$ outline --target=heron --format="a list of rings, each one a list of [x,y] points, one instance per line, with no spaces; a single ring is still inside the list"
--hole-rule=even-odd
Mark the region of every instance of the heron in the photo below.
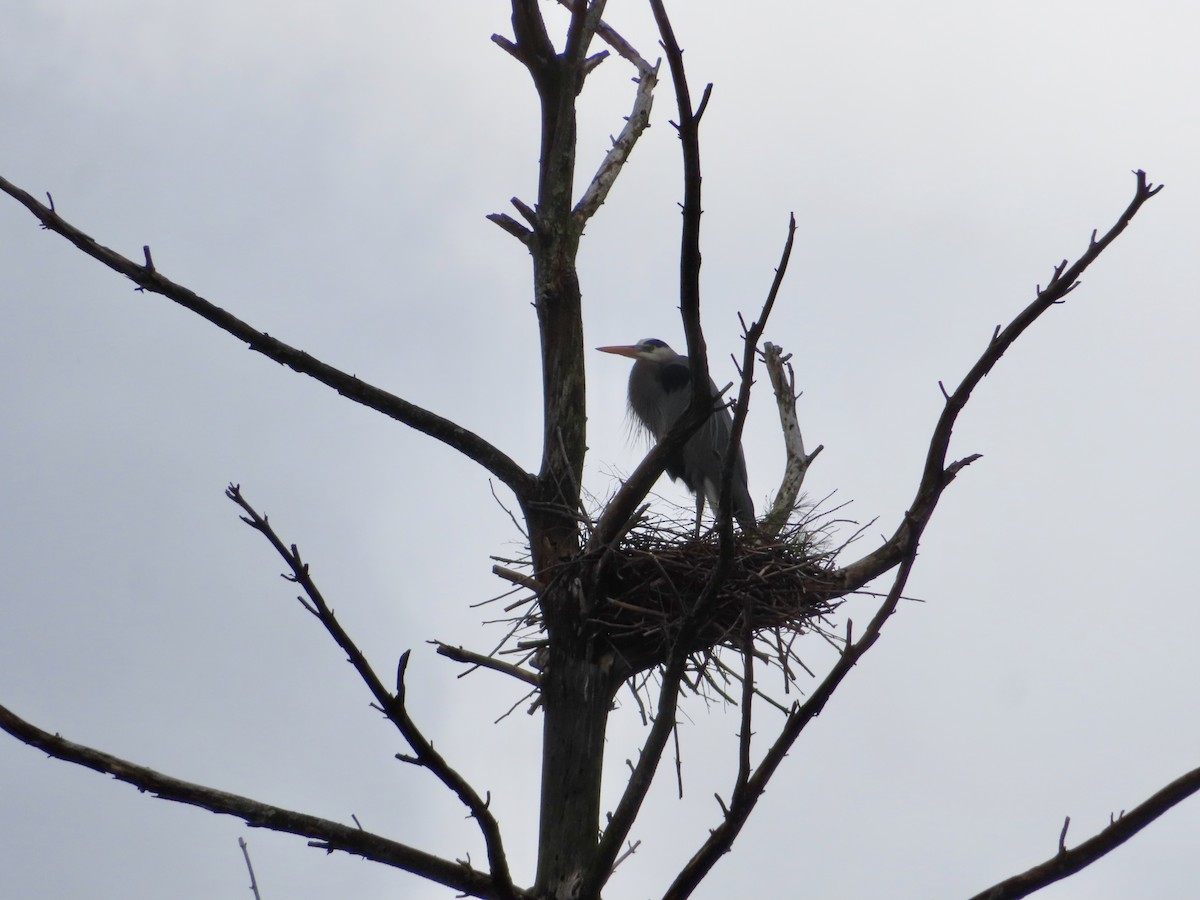
[[[656,440],[661,440],[687,408],[691,400],[691,371],[688,357],[678,354],[663,341],[651,338],[629,345],[598,347],[600,351],[634,359],[628,387],[628,404],[633,417]],[[732,429],[732,417],[727,407],[716,408],[707,421],[667,463],[666,471],[673,480],[682,480],[696,498],[698,532],[705,501],[715,514],[719,507],[721,472],[729,448]],[[739,445],[732,481],[731,512],[745,531],[755,528],[754,505],[748,489],[747,471],[743,453]],[[709,379],[712,396],[717,396],[716,385]]]

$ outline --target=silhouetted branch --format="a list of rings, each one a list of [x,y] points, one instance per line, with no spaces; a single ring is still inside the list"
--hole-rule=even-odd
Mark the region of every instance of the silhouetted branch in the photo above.
[[[658,68],[648,63],[626,40],[611,27],[601,20],[596,27],[596,35],[606,42],[621,56],[633,64],[641,74],[653,73]],[[579,7],[579,0],[559,0],[560,4],[574,12]]]
[[[754,628],[751,616],[753,606],[747,601],[742,630],[742,644],[743,670],[741,680],[742,691],[740,701],[740,727],[738,745],[738,764],[732,796],[736,798],[746,788],[752,768],[751,757],[752,740],[753,702],[755,690],[754,657]]]
[[[779,264],[775,272],[769,292],[758,317],[745,331],[743,338],[743,356],[739,392],[734,408],[734,414],[728,450],[722,467],[720,493],[722,499],[721,508],[716,515],[722,541],[732,542],[732,503],[728,501],[732,494],[733,473],[740,453],[741,439],[748,410],[757,354],[757,347],[774,306],[785,275],[794,243],[796,228],[794,214],[790,214],[787,235]]]
[[[680,286],[681,310],[691,370],[692,396],[688,408],[663,439],[659,441],[609,503],[595,529],[589,548],[606,545],[623,525],[664,470],[668,458],[712,415],[714,399],[708,393],[709,378],[706,347],[700,324],[700,243],[701,189],[698,128],[700,113],[693,112],[681,51],[661,0],[650,0],[660,33],[677,99],[684,172],[684,198],[682,214]],[[717,563],[691,611],[680,624],[671,653],[663,671],[654,721],[626,786],[604,829],[593,866],[584,876],[582,896],[597,895],[610,876],[616,860],[645,799],[675,722],[675,716],[691,639],[727,573],[733,553],[731,534],[723,534]],[[736,433],[731,446],[738,447]]]
[[[607,0],[590,0],[590,2],[574,4],[570,9],[572,13],[562,57],[564,64],[570,67],[579,67],[584,75],[587,70],[586,56],[592,39],[601,20]]]
[[[493,213],[486,216],[487,219],[497,225],[503,230],[515,237],[528,248],[533,248],[535,233],[518,222],[511,216],[505,213]]]
[[[913,503],[893,536],[873,552],[833,573],[832,578],[839,594],[856,590],[897,564],[905,555],[910,544],[916,541],[929,520],[942,493],[959,471],[978,457],[971,456],[948,465],[946,461],[951,434],[957,418],[974,390],[1018,337],[1046,311],[1059,302],[1078,285],[1080,276],[1123,231],[1145,202],[1159,192],[1162,186],[1151,186],[1142,170],[1137,170],[1135,195],[1116,223],[1098,241],[1094,230],[1086,250],[1072,266],[1065,259],[1055,268],[1051,281],[1043,288],[1038,286],[1035,299],[1003,329],[997,328],[984,351],[953,392],[948,394],[943,387],[944,406],[932,435],[923,473]]]
[[[300,585],[312,604],[308,607],[347,655],[349,660],[375,698],[379,707],[397,728],[416,754],[405,759],[429,770],[447,787],[455,793],[477,821],[487,847],[492,878],[497,897],[506,898],[515,896],[498,824],[488,808],[488,804],[436,750],[408,714],[404,699],[404,675],[410,651],[403,652],[398,669],[396,693],[390,693],[378,677],[362,652],[340,624],[313,580],[295,545],[286,546],[271,527],[268,518],[257,513],[241,494],[239,485],[230,484],[225,494],[247,513],[241,519],[266,537],[293,573],[283,577]]]
[[[64,237],[83,252],[134,282],[140,290],[159,294],[193,312],[247,344],[250,348],[277,362],[333,388],[340,394],[439,440],[483,466],[511,489],[523,505],[532,489],[532,476],[501,451],[478,435],[449,420],[331,366],[251,326],[230,313],[162,275],[153,266],[147,251],[147,265],[140,265],[96,241],[59,216],[53,208],[42,204],[26,192],[0,177],[0,189],[18,201],[39,219],[43,227]]]
[[[915,543],[900,565],[891,589],[860,640],[847,646],[836,664],[805,704],[794,707],[778,737],[740,791],[735,791],[724,811],[724,820],[711,831],[709,837],[682,870],[663,896],[663,900],[682,900],[690,896],[720,858],[727,853],[765,790],[767,784],[805,726],[818,715],[848,672],[878,638],[883,625],[896,608],[915,560],[916,548]]]
[[[446,860],[355,827],[282,808],[169,776],[42,730],[0,705],[0,729],[53,757],[104,773],[159,797],[242,819],[249,825],[310,838],[310,845],[329,852],[341,851],[407,871],[471,896],[496,900],[506,897],[524,898],[529,896],[525,891],[500,891],[492,877],[461,862]]]
[[[684,68],[682,51],[677,41],[662,0],[649,0],[659,31],[677,99],[678,120],[675,124],[681,142],[684,189],[682,212],[680,267],[680,307],[691,369],[693,391],[692,406],[699,411],[711,406],[711,397],[706,403],[702,387],[710,384],[707,349],[700,321],[700,271],[702,258],[699,239],[702,210],[699,135],[700,113],[693,110],[689,86]],[[707,85],[701,106],[706,105],[712,88]]]
[[[515,50],[509,51],[528,68],[540,91],[549,66],[555,55],[555,51],[545,26],[538,0],[511,0],[513,29],[516,39]]]
[[[1065,829],[1060,839],[1058,852],[1045,862],[1000,883],[974,896],[971,900],[1017,900],[1057,881],[1076,873],[1115,849],[1177,804],[1200,790],[1200,767],[1187,773],[1164,787],[1134,809],[1123,812],[1112,819],[1110,825],[1094,836],[1069,851],[1065,847]]]
[[[455,661],[493,670],[512,676],[536,688],[540,688],[541,682],[540,677],[536,674],[513,664],[507,663],[486,655],[467,650],[459,646],[452,646],[439,641],[434,641],[438,654]]]
[[[984,352],[951,395],[946,393],[943,411],[935,427],[917,495],[893,538],[867,557],[832,574],[837,595],[854,590],[898,564],[892,587],[862,636],[845,647],[839,660],[806,702],[793,710],[776,740],[750,778],[744,791],[732,799],[723,819],[664,895],[664,900],[680,900],[689,896],[715,863],[731,846],[778,766],[808,723],[819,714],[851,669],[876,642],[886,621],[896,609],[916,557],[918,544],[941,495],[962,468],[979,458],[977,454],[946,464],[952,427],[976,386],[1023,331],[1047,309],[1076,287],[1080,275],[1126,226],[1143,203],[1161,189],[1148,185],[1144,172],[1138,171],[1135,197],[1111,230],[1098,242],[1094,233],[1087,250],[1074,265],[1060,264],[1045,289],[1039,287],[1036,299],[1004,329],[996,331]]]
[[[651,450],[608,503],[589,540],[588,549],[593,550],[608,545],[664,472],[668,461],[707,420],[712,413],[715,400],[707,391],[710,384],[706,346],[700,324],[700,301],[699,278],[701,260],[699,238],[701,186],[698,133],[699,115],[693,112],[681,51],[675,39],[669,20],[660,0],[651,0],[672,77],[680,120],[677,124],[683,150],[684,170],[684,198],[682,208],[680,283],[681,312],[691,372],[692,397],[688,408]]]

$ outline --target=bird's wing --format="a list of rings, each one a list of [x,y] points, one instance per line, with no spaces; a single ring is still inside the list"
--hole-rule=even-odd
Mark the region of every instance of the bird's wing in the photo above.
[[[640,360],[634,364],[629,383],[629,406],[635,417],[656,440],[661,439],[685,410],[690,399],[690,371],[686,361],[673,360],[663,365]]]
[[[691,400],[691,373],[687,358],[682,357],[662,365],[659,374],[663,394],[661,406],[661,419],[655,430],[660,439],[684,413]]]

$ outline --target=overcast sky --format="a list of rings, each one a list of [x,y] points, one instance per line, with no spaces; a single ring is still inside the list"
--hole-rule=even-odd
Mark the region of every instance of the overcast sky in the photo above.
[[[983,454],[949,489],[925,538],[906,604],[791,754],[740,839],[696,896],[963,898],[1052,855],[1066,814],[1075,843],[1199,762],[1196,448],[1199,12],[1185,2],[676,3],[672,11],[694,86],[716,85],[704,124],[704,321],[717,383],[732,379],[738,314],[761,304],[793,210],[799,227],[791,271],[767,336],[795,354],[806,440],[826,444],[806,486],[870,528],[858,549],[892,531],[911,499],[941,396],[1064,257],[1076,257],[1128,204],[1137,167],[1166,185],[1063,305],[1050,311],[982,384],[955,432],[952,455]],[[502,592],[488,556],[517,551],[520,539],[477,465],[248,351],[227,335],[85,258],[7,198],[0,205],[0,404],[5,420],[0,480],[0,701],[44,728],[186,779],[364,827],[448,857],[484,858],[477,831],[435,779],[392,759],[403,747],[322,629],[298,605],[270,549],[221,494],[231,480],[305,556],[340,618],[383,672],[409,647],[411,711],[453,763],[493,799],[519,883],[533,880],[541,719],[523,711],[492,725],[522,694],[500,676],[460,673],[425,642],[433,637],[486,651],[502,634],[474,604]],[[150,243],[159,270],[273,335],[481,433],[527,467],[536,469],[541,431],[538,358],[527,252],[483,217],[535,192],[538,111],[528,75],[488,38],[510,30],[506,3],[32,1],[9,4],[0,36],[0,174],[38,195],[50,190],[62,215],[100,241],[134,258]],[[237,838],[247,836],[265,899],[451,897],[413,877],[153,797],[0,739],[0,864],[6,898],[214,899],[249,896]],[[679,166],[670,85],[662,84],[648,133],[586,235],[580,257],[588,347],[654,336],[682,346],[677,308]],[[717,821],[736,762],[736,716],[693,702],[684,708],[682,802],[667,766],[607,897],[656,897]],[[1046,898],[1194,898],[1200,878],[1200,800],[1191,800]],[[603,498],[641,454],[624,427],[626,360],[589,353],[589,491]],[[588,177],[632,103],[631,67],[607,60],[581,97],[580,178]],[[756,395],[745,441],[752,493],[761,505],[780,479],[782,446],[769,397]],[[610,723],[610,804],[644,729],[630,707]],[[611,0],[608,20],[651,59],[658,43],[643,2]],[[799,646],[819,672],[830,656],[815,637]],[[838,615],[865,622],[875,607],[859,597]],[[663,480],[662,503],[687,499]]]

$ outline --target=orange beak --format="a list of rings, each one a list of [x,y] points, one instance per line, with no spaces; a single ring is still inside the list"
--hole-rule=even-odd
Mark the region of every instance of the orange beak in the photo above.
[[[623,356],[636,359],[639,353],[637,345],[621,345],[617,346],[606,346],[595,348],[599,351]]]

